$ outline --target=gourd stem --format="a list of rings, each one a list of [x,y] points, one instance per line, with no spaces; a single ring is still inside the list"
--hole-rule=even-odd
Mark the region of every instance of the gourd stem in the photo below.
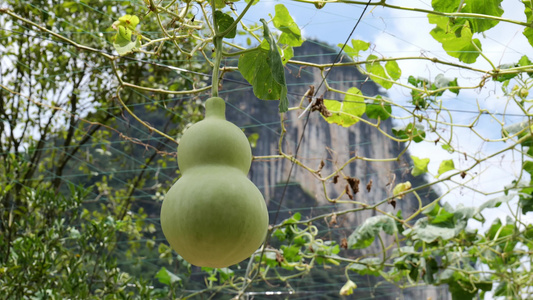
[[[215,58],[212,75],[212,97],[218,97],[219,81],[219,70],[222,59],[222,38],[216,36],[213,40],[215,48]]]
[[[214,45],[215,55],[215,60],[213,65],[212,80],[212,97],[218,97],[219,81],[219,72],[220,66],[222,59],[222,41],[223,37],[219,36],[219,32],[218,27],[216,23],[216,17],[215,19],[216,11],[215,0],[212,0],[211,3],[212,10],[212,14],[213,18],[212,18],[214,33],[213,41]]]

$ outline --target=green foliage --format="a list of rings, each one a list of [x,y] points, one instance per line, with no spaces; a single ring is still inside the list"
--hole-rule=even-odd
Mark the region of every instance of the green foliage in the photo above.
[[[215,13],[215,19],[216,25],[218,28],[219,32],[223,32],[226,30],[234,23],[234,18],[229,15],[218,10]],[[237,30],[235,26],[234,28],[225,35],[224,38],[233,38],[236,36]]]
[[[377,216],[366,219],[364,223],[360,226],[349,236],[348,241],[348,248],[355,249],[366,248],[372,244],[375,238],[380,232],[382,229],[386,234],[393,235],[396,231],[396,225],[395,220],[387,216]]]
[[[524,12],[526,16],[527,20],[528,24],[529,23],[533,22],[533,4],[530,2],[532,1],[522,0],[522,4],[523,3],[525,7]],[[529,43],[529,44],[533,46],[533,28],[529,27],[526,27],[523,32],[523,34],[527,39]]]
[[[419,124],[410,123],[404,127],[396,127],[392,129],[393,134],[397,136],[399,138],[403,140],[412,140],[417,143],[419,143],[423,141],[426,135],[425,132],[423,125]]]
[[[260,47],[256,48],[254,51],[248,52],[240,56],[238,65],[242,75],[253,87],[255,95],[259,98],[265,100],[280,100],[279,109],[280,112],[286,112],[288,109],[287,89],[283,64],[278,48],[268,28],[266,21],[262,20],[264,33],[264,38],[269,46],[267,51]]]
[[[438,171],[438,175],[437,177],[447,172],[455,169],[454,163],[452,159],[448,160],[443,160],[440,164]]]
[[[132,42],[133,33],[135,32],[136,28],[140,21],[138,17],[134,15],[125,15],[120,17],[118,21],[114,22],[113,25],[117,30],[117,34],[115,35],[113,45],[117,51],[119,55],[124,55],[132,52],[136,49],[139,49],[141,46],[141,36],[137,35]]]
[[[478,38],[473,38],[473,31],[469,22],[463,22],[454,20],[446,17],[430,14],[428,17],[430,24],[435,24],[436,26],[430,33],[437,41],[441,43],[448,55],[458,58],[462,62],[470,64],[475,62],[480,54],[481,49],[482,51],[481,43]]]
[[[291,16],[286,7],[282,4],[277,4],[275,7],[275,15],[272,21],[275,27],[282,32],[279,38],[278,42],[289,46],[296,47],[301,46],[303,42],[300,29]]]
[[[411,159],[413,160],[414,166],[411,173],[414,176],[419,176],[419,175],[427,173],[428,170],[427,167],[430,161],[430,159],[428,158],[419,158],[415,156],[411,155]]]
[[[365,64],[366,70],[369,74],[371,79],[378,84],[387,89],[391,89],[393,82],[399,79],[401,75],[401,70],[398,65],[396,61],[387,61],[384,68],[381,64],[381,62],[375,60],[379,59],[377,56],[371,54],[366,58],[367,63]]]
[[[390,104],[386,103],[382,98],[382,97],[378,95],[378,96],[375,97],[379,100],[374,100],[373,103],[369,104],[366,105],[366,110],[365,112],[368,118],[373,119],[377,119],[382,121],[386,120],[390,117],[392,112],[392,108]]]
[[[339,293],[342,296],[348,296],[353,294],[353,290],[357,288],[357,285],[352,281],[350,280],[349,279],[341,289]]]
[[[331,115],[327,116],[322,115],[325,120],[329,123],[333,123],[345,127],[351,126],[359,121],[361,116],[366,112],[366,105],[363,96],[361,92],[358,88],[352,87],[347,92],[345,96],[344,101],[328,100],[324,100],[324,104]]]
[[[360,40],[358,40],[352,39],[351,44],[352,42],[352,47],[351,47],[347,45],[345,47],[342,43],[337,45],[342,48],[344,46],[344,52],[353,58],[354,57],[360,57],[359,51],[365,51],[369,49],[370,43]]]

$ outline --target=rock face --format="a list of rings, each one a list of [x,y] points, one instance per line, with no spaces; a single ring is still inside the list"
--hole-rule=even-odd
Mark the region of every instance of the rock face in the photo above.
[[[410,176],[409,157],[406,153],[396,160],[404,145],[392,141],[374,127],[361,121],[347,128],[327,123],[317,111],[311,113],[307,122],[305,113],[301,118],[302,109],[284,114],[286,134],[282,142],[282,151],[293,156],[296,152],[298,160],[314,170],[323,162],[322,176],[330,175],[354,156],[389,161],[382,162],[355,160],[342,170],[336,184],[332,178],[326,181],[327,198],[324,193],[324,186],[316,175],[297,165],[293,167],[290,160],[279,158],[254,159],[249,177],[261,190],[269,206],[271,224],[278,223],[296,212],[300,212],[303,218],[356,207],[352,204],[338,204],[328,201],[342,194],[348,183],[346,178],[351,177],[360,180],[358,193],[354,194],[354,199],[370,205],[380,202],[392,195],[392,190],[396,184],[410,180],[417,187],[423,180]],[[220,96],[227,99],[227,119],[244,129],[247,135],[259,134],[257,145],[252,151],[254,156],[279,155],[278,147],[281,131],[278,109],[278,101],[261,101],[254,96],[251,87],[241,83],[246,81],[235,72],[226,76]],[[290,106],[297,106],[311,84],[319,89],[317,95],[329,99],[342,100],[344,95],[326,91],[319,68],[301,67],[286,67],[286,78],[288,86]],[[327,76],[329,87],[342,91],[356,86],[366,95],[372,96],[386,92],[359,72],[355,67],[333,68]],[[302,47],[295,48],[295,60],[324,64],[332,63],[337,56],[338,50],[308,40]],[[373,209],[338,216],[334,239],[348,237],[355,227],[377,213]],[[397,201],[396,207],[385,202],[380,209],[395,213],[401,209],[405,218],[418,209],[418,201],[411,196]],[[448,299],[445,291],[431,288],[409,292],[409,296],[439,299]],[[390,135],[394,123],[389,119],[380,123],[379,128]],[[361,254],[378,253],[382,250],[375,244],[357,253]],[[435,199],[435,193],[420,193],[425,203]],[[306,107],[309,101],[304,98],[303,102]],[[346,194],[340,199],[349,200]],[[279,217],[274,216],[279,207]],[[368,120],[375,124],[377,120]]]
[[[403,155],[398,161],[394,160],[402,150],[404,146],[389,139],[373,126],[360,122],[348,128],[327,123],[317,111],[311,113],[307,122],[307,115],[300,116],[304,110],[296,110],[285,114],[285,127],[287,131],[282,146],[284,152],[293,155],[297,152],[298,159],[309,168],[316,169],[323,161],[322,176],[331,174],[351,158],[357,155],[366,158],[392,160],[387,162],[371,162],[363,160],[356,160],[344,168],[335,185],[332,178],[326,182],[328,198],[333,199],[343,193],[347,184],[346,177],[352,177],[360,180],[359,191],[353,198],[371,205],[390,196],[394,185],[412,179],[409,174],[409,163]],[[224,89],[231,92],[232,97],[227,97],[228,105],[228,119],[234,122],[248,134],[259,133],[259,138],[253,152],[253,156],[279,155],[278,146],[281,128],[278,110],[278,101],[261,101],[254,97],[251,88],[244,90],[237,98],[234,89],[244,88],[233,81],[245,81],[241,78],[233,76],[224,85]],[[297,165],[293,167],[290,179],[291,162],[285,159],[254,160],[250,174],[252,181],[259,186],[268,202],[278,202],[276,191],[284,186],[288,180],[293,187],[296,183],[316,202],[305,204],[316,206],[333,205],[324,194],[324,187],[315,175]],[[286,68],[286,77],[289,88],[289,99],[291,106],[297,106],[311,84],[316,88],[321,87],[316,95],[329,99],[342,100],[343,94],[326,92],[319,69],[315,68],[293,68]],[[364,76],[354,67],[342,67],[333,69],[327,76],[328,85],[336,90],[345,91],[352,87],[357,87],[366,95],[374,96],[380,93],[380,88]],[[335,50],[313,42],[306,42],[303,47],[295,48],[295,59],[320,64],[330,63],[338,56]],[[364,211],[356,215],[352,213],[349,222],[352,226],[360,223],[368,217],[374,215],[374,211]],[[417,209],[419,203],[406,199],[397,205],[396,210],[400,209],[406,213]],[[379,128],[390,135],[393,124],[390,119],[380,123]],[[298,206],[287,207],[287,203],[294,199],[283,199],[284,208],[298,208]],[[382,208],[390,212],[395,209],[390,205],[386,205]],[[303,132],[303,140],[296,149]],[[372,187],[368,193],[367,186],[371,183]],[[304,105],[308,105],[308,100],[304,98]],[[349,199],[345,194],[341,199]],[[376,119],[369,122],[376,123]]]

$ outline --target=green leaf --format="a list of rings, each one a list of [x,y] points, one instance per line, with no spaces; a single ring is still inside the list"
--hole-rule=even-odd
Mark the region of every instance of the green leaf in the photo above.
[[[250,144],[251,148],[255,148],[257,146],[257,142],[259,138],[259,134],[258,133],[254,133],[248,136],[248,140]]]
[[[354,271],[361,275],[367,275],[380,276],[379,270],[382,266],[381,265],[381,260],[377,258],[365,258],[363,259],[362,259],[357,262],[350,264],[348,267],[349,270]]]
[[[268,51],[262,47],[258,47],[255,51],[251,51],[241,55],[238,63],[238,67],[242,75],[253,87],[254,95],[260,99],[265,100],[280,100],[279,111],[285,113],[288,109],[287,87],[285,81],[284,66],[276,44],[271,35],[265,20],[261,19],[263,23],[264,33],[264,37],[268,46]]]
[[[430,161],[430,159],[429,158],[425,158],[421,159],[415,156],[411,155],[414,165],[414,167],[411,173],[412,173],[413,176],[419,176],[419,175],[427,173],[428,171],[427,167]]]
[[[359,51],[365,51],[369,49],[370,43],[365,42],[361,40],[358,40],[352,39],[352,47],[342,44],[338,44],[338,47],[341,48],[344,46],[344,50],[343,51],[352,58],[355,57],[360,57]]]
[[[473,34],[468,22],[456,24],[453,20],[446,17],[430,14],[428,15],[429,23],[437,25],[430,33],[437,41],[441,43],[444,49],[450,56],[458,58],[461,61],[467,63],[474,63],[480,54],[476,47],[481,51],[481,42],[477,39],[473,39]]]
[[[529,212],[533,211],[533,188],[529,187],[530,188],[525,188],[519,191],[519,205],[521,208],[522,212],[524,215],[528,212]]]
[[[138,17],[134,15],[125,15],[121,17],[120,16],[119,20],[113,23],[114,27],[117,29],[117,33],[114,38],[113,45],[119,55],[124,55],[132,52],[136,49],[141,48],[141,39],[138,35],[132,42],[132,37],[136,27],[140,21]]]
[[[424,263],[423,270],[425,271],[423,277],[424,282],[428,284],[434,284],[435,282],[435,277],[438,273],[439,271],[439,267],[437,261],[432,256],[425,258],[421,258]]]
[[[448,284],[450,292],[452,296],[452,300],[469,300],[474,299],[475,295],[476,296],[478,291],[475,288],[474,291],[470,290],[466,290],[462,287],[471,287],[471,286],[470,282],[466,281],[468,282],[461,282],[461,285],[457,282],[451,282]]]
[[[344,127],[348,127],[358,122],[361,116],[365,113],[366,107],[362,93],[359,89],[353,87],[348,90],[344,100],[342,102],[334,100],[324,100],[324,104],[328,110],[332,115],[328,117],[322,116],[328,123],[334,123],[340,125]]]
[[[282,4],[277,4],[275,7],[275,15],[272,21],[274,26],[282,32],[279,38],[279,43],[284,44],[295,47],[301,46],[303,42],[300,29],[294,21],[286,7]]]
[[[533,64],[529,58],[525,55],[523,55],[519,61],[518,64],[518,66],[526,67],[527,66],[532,66]],[[528,76],[533,78],[533,72],[527,72]]]
[[[423,125],[419,124],[409,123],[407,126],[403,127],[398,127],[392,128],[392,131],[394,135],[401,139],[411,139],[416,143],[422,142],[426,136]]]
[[[218,28],[219,32],[222,32],[229,28],[234,22],[234,18],[227,14],[217,10],[215,13],[215,19],[216,25]],[[235,26],[230,32],[223,37],[226,38],[234,38],[236,35],[237,30]]]
[[[448,12],[446,13],[453,12],[457,12],[458,7],[461,2],[461,0],[432,0],[432,6],[435,11],[442,12]]]
[[[140,36],[134,41],[129,40],[125,39],[120,35],[118,35],[113,43],[113,45],[119,55],[125,55],[132,52],[136,49],[140,48],[141,47]]]
[[[215,8],[217,9],[221,9],[225,7],[226,6],[226,2],[228,1],[225,0],[215,0]]]
[[[342,296],[348,296],[352,294],[353,294],[353,290],[357,288],[357,286],[353,281],[349,280],[343,285],[339,293]]]
[[[394,80],[398,80],[401,76],[401,70],[397,62],[393,60],[394,61],[389,61],[385,64],[385,68],[389,77],[393,79]]]
[[[289,246],[283,245],[282,244],[281,249],[283,252],[283,257],[289,262],[297,262],[301,260],[303,256],[299,255],[300,251],[300,246],[298,245],[291,245]]]
[[[400,199],[404,197],[402,196],[404,195],[396,196],[404,192],[409,190],[412,186],[410,182],[409,181],[405,181],[407,182],[400,183],[395,186],[393,190],[393,195],[398,198]]]
[[[503,16],[503,10],[500,5],[503,0],[469,0],[465,1],[465,5],[461,11],[465,13],[471,13],[487,15],[499,17]],[[496,20],[482,18],[468,18],[468,22],[471,24],[472,31],[478,33],[483,32],[497,25],[500,21]]]
[[[431,243],[438,239],[447,240],[451,239],[457,235],[456,228],[443,227],[429,224],[428,217],[419,219],[411,229],[408,229],[403,232],[403,235],[407,236],[412,235],[412,238],[415,240],[419,239],[427,243]]]
[[[282,61],[284,65],[294,56],[294,52],[292,47],[288,46],[287,46],[282,49],[283,56],[282,54]]]
[[[448,160],[446,160],[442,161],[439,167],[437,177],[448,171],[456,169],[455,168],[454,163],[452,159]]]
[[[125,15],[119,18],[120,25],[123,26],[133,31],[134,31],[136,27],[139,23],[140,21],[138,17],[134,15]]]
[[[352,249],[358,249],[365,248],[371,245],[374,240],[376,235],[382,230],[390,235],[394,234],[397,230],[395,220],[385,215],[379,215],[381,216],[376,216],[366,219],[364,223],[357,228],[348,238],[348,247]]]
[[[159,282],[166,285],[170,285],[176,282],[178,282],[182,280],[180,277],[170,272],[164,267],[162,267],[158,272],[155,277],[159,280]]]
[[[459,0],[433,0],[432,5],[435,11],[450,13],[457,13],[455,12],[480,14],[501,17],[504,12],[500,5],[503,0],[467,0],[463,1]],[[473,32],[483,32],[497,25],[500,21],[483,18],[457,18],[455,23],[466,23],[468,22]],[[463,4],[463,5],[459,11],[459,4]]]
[[[386,89],[390,89],[391,88],[393,84],[389,81],[390,77],[387,74],[384,67],[377,61],[373,61],[378,59],[378,57],[374,55],[369,55],[367,58],[368,63],[367,61],[366,65],[366,71],[370,74],[370,78],[376,83],[380,85]]]
[[[379,96],[379,95],[375,97],[380,100],[374,100],[373,103],[369,104],[366,105],[366,115],[371,119],[387,120],[391,115],[392,111],[391,105],[386,102]]]
[[[277,46],[268,28],[268,23],[263,19],[259,19],[263,23],[264,37],[268,42],[270,47],[268,53],[268,64],[271,70],[272,76],[276,83],[281,86],[280,97],[279,111],[282,113],[288,111],[288,105],[287,92],[288,92],[285,79],[284,66]]]
[[[527,0],[523,0],[522,3],[523,3],[525,7],[524,12],[526,16],[527,20],[527,22],[531,24],[532,21],[533,23],[533,3],[530,2],[532,1]],[[527,39],[529,43],[529,44],[533,46],[533,28],[529,27],[526,27],[523,32],[523,34]]]
[[[438,74],[435,79],[434,84],[437,89],[449,87],[458,87],[457,77],[453,79],[445,77],[443,74]],[[456,93],[454,94],[459,94],[459,89],[455,88],[456,89],[449,89],[450,91]]]
[[[220,275],[220,282],[223,283],[228,280],[232,277],[234,276],[234,271],[229,268],[221,268],[217,270]]]
[[[518,75],[517,73],[503,74],[497,74],[493,75],[493,80],[500,82],[504,82],[517,76]],[[516,64],[503,64],[499,66],[498,67],[499,70],[503,70],[512,68],[516,67]]]
[[[499,197],[494,198],[484,202],[484,203],[477,207],[476,210],[475,215],[480,214],[484,209],[491,208],[495,208],[499,207],[502,203],[506,203],[513,199],[515,195],[510,194],[508,195],[503,195]]]
[[[129,42],[131,41],[132,33],[133,33],[132,30],[127,27],[121,26],[119,26],[118,29],[119,29],[118,31],[119,33],[117,39],[129,41]]]

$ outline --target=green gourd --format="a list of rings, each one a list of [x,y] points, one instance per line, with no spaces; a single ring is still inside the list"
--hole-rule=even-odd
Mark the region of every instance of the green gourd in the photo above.
[[[250,146],[247,138],[239,128],[225,119],[225,102],[222,98],[214,97],[206,101],[206,118],[187,129],[181,139],[178,148],[178,162],[182,176],[167,193],[163,202],[161,212],[161,225],[165,236],[171,247],[187,261],[195,266],[218,268],[226,267],[238,263],[247,258],[260,247],[265,238],[268,227],[268,213],[264,199],[260,191],[246,176],[250,168],[252,159]]]

